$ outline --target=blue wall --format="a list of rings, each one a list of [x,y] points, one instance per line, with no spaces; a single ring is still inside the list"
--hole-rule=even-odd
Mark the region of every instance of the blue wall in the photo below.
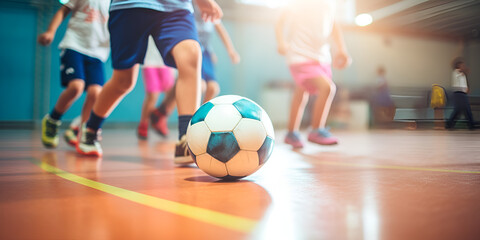
[[[3,76],[1,82],[1,97],[2,103],[0,121],[10,121],[39,120],[52,109],[62,90],[60,85],[59,66],[59,51],[57,47],[63,36],[67,25],[67,20],[62,23],[51,46],[47,47],[39,46],[36,42],[36,37],[45,30],[53,15],[61,5],[56,0],[46,0],[42,2],[26,0],[16,0],[34,4],[40,4],[40,6],[31,6],[27,4],[14,3],[7,8],[5,3],[0,3],[2,35],[2,62],[7,64],[0,65],[0,72]],[[260,103],[263,88],[269,81],[281,79],[289,79],[289,74],[283,59],[276,53],[275,38],[273,24],[269,22],[254,22],[225,17],[224,24],[232,39],[242,59],[241,63],[233,66],[220,38],[215,35],[211,41],[219,60],[216,67],[216,72],[221,88],[221,94],[236,94],[250,98]],[[143,80],[140,74],[136,87],[119,105],[106,122],[134,122],[139,120],[144,94]],[[63,119],[68,121],[79,115],[83,104],[84,95],[66,113]],[[110,59],[106,64],[106,76],[108,80],[112,73]],[[170,122],[176,122],[176,113],[170,118]],[[37,77],[37,83],[34,83],[33,77]],[[17,23],[12,26],[11,22]]]
[[[36,25],[36,19],[37,17],[35,8],[27,6],[20,8],[11,4],[0,7],[0,63],[0,120],[8,121],[23,120],[33,120],[34,87],[35,65],[35,42],[31,39],[35,39]]]

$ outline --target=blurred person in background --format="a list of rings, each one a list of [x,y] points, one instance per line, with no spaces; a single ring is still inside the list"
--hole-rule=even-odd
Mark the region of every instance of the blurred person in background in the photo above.
[[[69,0],[58,10],[51,21],[47,30],[38,36],[38,42],[42,45],[46,46],[51,44],[55,36],[56,31],[67,15],[71,13],[67,29],[63,38],[59,45],[60,53],[60,62],[61,86],[65,88],[60,95],[50,113],[46,114],[42,121],[42,136],[41,138],[43,145],[49,148],[55,148],[58,144],[59,140],[58,135],[58,129],[61,124],[61,119],[64,114],[81,95],[86,91],[86,97],[81,114],[81,123],[86,122],[105,81],[105,76],[104,63],[109,57],[110,49],[109,32],[107,28],[107,21],[109,17],[109,1],[83,0]],[[77,138],[79,122],[73,120],[73,124],[65,132],[65,138],[68,144],[76,146],[78,142]]]
[[[394,118],[395,114],[395,105],[391,97],[391,95],[386,77],[386,71],[383,66],[379,66],[377,70],[377,76],[376,85],[374,91],[372,105],[373,103],[373,110],[374,114],[375,124],[387,124],[392,122]]]
[[[162,136],[167,136],[169,132],[165,121],[165,124],[158,124],[155,118],[150,121],[150,115],[154,110],[160,93],[168,91],[168,95],[172,95],[173,91],[169,91],[175,83],[174,73],[174,69],[165,65],[161,56],[155,45],[154,39],[150,35],[148,42],[147,50],[143,65],[142,66],[142,72],[145,88],[145,96],[142,108],[140,122],[137,128],[137,137],[145,141],[148,137],[148,131],[150,123],[151,123],[156,132]],[[176,98],[170,96],[173,102]]]
[[[472,113],[468,96],[469,91],[469,87],[467,79],[467,75],[469,71],[463,58],[459,57],[452,62],[453,73],[452,71],[452,79],[453,103],[454,109],[449,118],[446,124],[446,129],[454,129],[456,122],[456,120],[460,114],[464,113],[468,123],[468,127],[471,131],[475,128],[475,124]]]
[[[324,0],[301,0],[293,1],[284,8],[275,27],[278,52],[286,57],[292,77],[297,85],[293,97],[289,117],[288,132],[284,141],[296,148],[300,148],[304,146],[299,134],[300,123],[310,94],[316,94],[317,97],[312,109],[311,131],[308,136],[308,141],[323,145],[332,145],[338,143],[338,139],[332,135],[326,125],[327,119],[336,90],[336,86],[332,80],[332,66],[341,69],[346,67],[351,63],[351,59],[347,52],[340,26],[335,20],[335,2]],[[329,42],[331,37],[338,49],[332,61]]]

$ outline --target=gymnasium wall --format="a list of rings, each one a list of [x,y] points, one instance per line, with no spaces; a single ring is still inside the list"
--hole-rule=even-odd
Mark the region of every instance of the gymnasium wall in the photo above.
[[[468,80],[470,85],[471,91],[472,94],[476,95],[480,95],[480,41],[478,40],[473,42],[469,42],[466,46],[466,53],[465,53],[467,64],[470,70],[470,75],[468,76]]]
[[[0,122],[38,122],[53,106],[62,90],[59,83],[59,53],[57,47],[66,27],[66,21],[62,24],[51,47],[42,47],[36,43],[36,36],[45,30],[51,18],[60,5],[56,0],[43,1],[27,0],[0,2],[0,22],[2,30],[0,38],[1,61],[0,70],[1,75],[0,92],[1,109]],[[353,64],[347,69],[342,71],[334,70],[334,80],[346,88],[356,88],[375,83],[376,69],[379,65],[384,65],[387,71],[387,78],[391,86],[400,87],[428,87],[434,83],[449,86],[451,71],[450,62],[458,53],[458,44],[452,41],[397,35],[391,35],[353,30],[345,30],[345,37],[347,46],[353,58]],[[240,64],[232,65],[225,49],[217,35],[213,37],[212,44],[219,60],[217,64],[217,77],[222,88],[220,94],[236,94],[248,97],[263,104],[265,92],[272,91],[271,82],[290,82],[290,76],[284,58],[277,53],[273,26],[275,21],[277,12],[273,9],[228,7],[224,8],[225,16],[223,21],[242,59]],[[108,119],[107,124],[139,121],[143,95],[143,81],[140,74],[136,87],[121,103]],[[466,44],[465,54],[472,70],[471,77],[472,92],[480,95],[479,72],[474,68],[480,64],[480,43]],[[277,85],[279,104],[275,107],[287,109],[289,95],[285,94],[285,85]],[[65,120],[71,120],[80,113],[83,97],[65,114]],[[110,60],[106,65],[107,80],[111,75],[112,70]],[[175,114],[169,121],[176,122]]]

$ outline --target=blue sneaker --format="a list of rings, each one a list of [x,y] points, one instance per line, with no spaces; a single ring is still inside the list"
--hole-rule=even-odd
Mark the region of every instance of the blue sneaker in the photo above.
[[[333,145],[338,144],[338,139],[335,137],[333,137],[328,128],[321,128],[311,131],[308,137],[308,141],[322,145]]]
[[[290,145],[294,148],[303,148],[304,146],[304,145],[300,138],[300,134],[297,132],[288,132],[284,140],[285,143]]]

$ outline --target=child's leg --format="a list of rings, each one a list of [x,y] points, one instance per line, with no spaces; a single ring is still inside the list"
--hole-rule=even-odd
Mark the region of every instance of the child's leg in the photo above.
[[[330,133],[325,127],[328,116],[333,99],[336,91],[336,87],[334,83],[329,78],[324,76],[320,76],[309,80],[310,82],[317,90],[318,95],[313,107],[313,113],[311,125],[312,131],[308,137],[308,141],[323,145],[330,145],[337,144],[338,142],[337,138],[333,137]]]
[[[146,140],[148,137],[148,130],[149,122],[150,122],[149,118],[155,108],[155,105],[158,99],[159,93],[160,92],[146,92],[145,94],[144,101],[142,107],[140,122],[137,128],[137,137],[140,139]]]
[[[336,91],[336,87],[334,83],[329,78],[322,76],[310,80],[312,81],[318,92],[317,98],[314,104],[314,108],[313,113],[311,125],[313,129],[321,128],[321,129],[325,128],[328,116]]]
[[[155,109],[155,105],[158,99],[160,93],[158,92],[146,92],[145,95],[144,101],[142,107],[141,117],[140,120],[140,124],[147,124],[148,126],[149,121],[149,117],[151,112]]]
[[[206,81],[206,88],[203,103],[208,102],[219,94],[220,90],[219,84],[215,81],[211,80],[212,81]]]
[[[132,67],[127,69],[121,70],[114,69],[112,77],[104,86],[93,106],[89,119],[86,124],[86,125],[81,128],[79,134],[79,143],[77,146],[77,152],[86,155],[101,156],[103,153],[99,143],[98,142],[98,131],[103,123],[104,119],[108,117],[115,108],[127,93],[131,91],[135,85],[137,79],[139,64],[136,64]]]
[[[288,132],[285,138],[284,142],[291,145],[295,148],[301,148],[304,146],[301,140],[298,132],[299,130],[304,111],[309,95],[304,89],[299,86],[297,86],[292,97],[292,102],[290,107],[290,111],[288,127]]]
[[[139,69],[139,64],[135,64],[133,67],[126,69],[122,69],[120,70],[114,69],[113,74],[110,80],[104,85],[103,89],[99,95],[98,98],[93,107],[93,113],[98,116],[104,118],[108,117],[111,113],[125,96],[133,89],[136,83]],[[98,130],[98,128],[94,130]]]
[[[184,40],[175,46],[172,50],[172,54],[178,69],[178,77],[176,85],[176,102],[179,115],[193,115],[193,114],[199,106],[200,100],[200,78],[201,56],[200,46],[197,41],[191,40]]]
[[[56,103],[53,111],[63,115],[70,107],[82,94],[84,90],[85,83],[84,80],[80,79],[74,79],[69,82],[66,89],[62,92],[58,99]],[[55,119],[58,120],[60,119]]]
[[[218,95],[220,91],[220,87],[216,80],[214,64],[213,62],[211,53],[207,50],[202,51],[202,57],[201,76],[204,81],[201,82],[206,84],[203,92],[204,94],[204,98],[203,103],[204,103],[212,99]]]
[[[290,107],[290,111],[288,127],[289,132],[294,132],[299,131],[299,129],[304,112],[305,106],[306,106],[309,95],[304,89],[298,86],[297,86],[292,97],[292,102]]]
[[[176,85],[176,101],[179,118],[179,140],[186,132],[186,130],[191,117],[199,107],[200,99],[200,87],[201,81],[200,77],[201,57],[201,52],[199,42],[192,40],[183,40],[172,49],[172,54],[178,69],[178,77]]]
[[[61,124],[60,120],[63,114],[65,113],[75,100],[79,98],[83,92],[85,83],[82,79],[74,79],[69,81],[67,87],[61,94],[55,106],[50,113],[45,116],[42,120],[42,136],[41,138],[43,145],[49,148],[54,148],[58,146],[59,140],[58,133],[58,129]]]
[[[81,114],[81,123],[85,123],[88,119],[94,105],[102,89],[102,86],[95,84],[93,84],[89,86],[88,85],[86,97],[83,106]]]
[[[172,88],[165,92],[165,95],[161,103],[157,108],[156,110],[162,114],[167,115],[167,116],[171,114],[175,108],[176,104],[176,83]]]
[[[168,116],[172,113],[175,108],[176,103],[175,101],[175,97],[176,83],[172,88],[165,92],[165,95],[159,107],[152,111],[150,115],[150,119],[152,127],[154,128],[156,132],[162,136],[166,136],[169,134],[168,123],[167,125]]]
[[[86,96],[81,113],[80,118],[78,125],[74,123],[75,119],[70,126],[70,128],[65,131],[64,136],[65,141],[71,146],[75,148],[78,143],[78,130],[81,125],[87,121],[90,114],[93,106],[98,96],[102,89],[102,86],[97,84],[92,84],[87,87]],[[100,83],[103,84],[103,81]]]
[[[201,52],[199,42],[192,40],[183,40],[172,49],[172,54],[178,69],[178,77],[176,85],[176,100],[179,118],[179,141],[176,146],[174,162],[178,164],[184,164],[193,163],[192,157],[189,154],[186,145],[186,133],[188,125],[193,115],[198,108],[200,102],[201,78],[200,74],[201,60]]]

